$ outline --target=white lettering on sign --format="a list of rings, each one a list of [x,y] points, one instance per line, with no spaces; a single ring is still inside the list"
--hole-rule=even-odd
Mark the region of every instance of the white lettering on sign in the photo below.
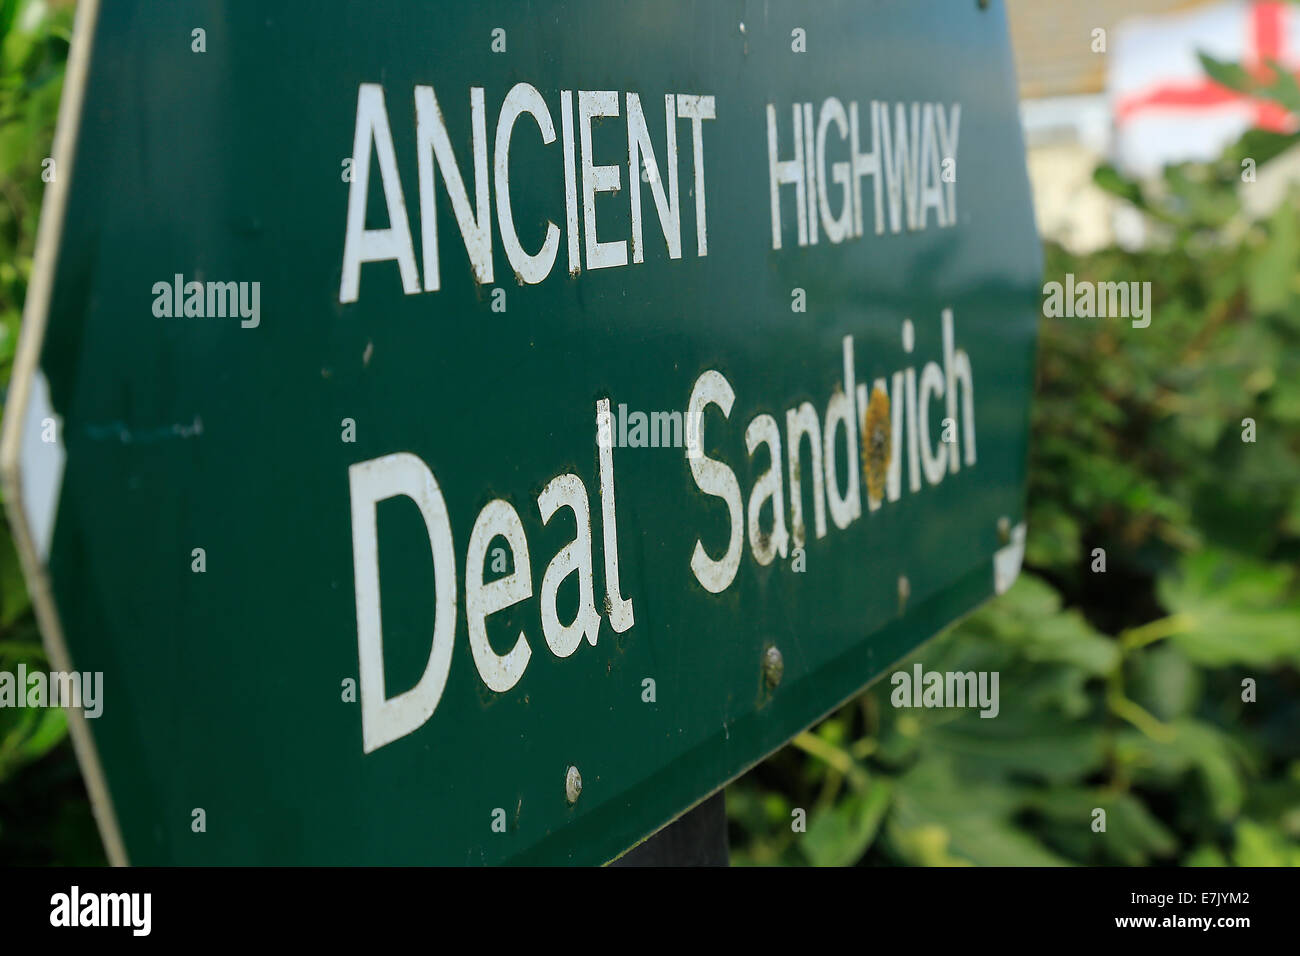
[[[765,413],[754,417],[744,431],[750,457],[765,444],[768,467],[753,484],[746,509],[751,556],[760,567],[770,564],[777,553],[786,557],[787,547],[805,548],[807,540],[805,498],[810,489],[815,539],[828,535],[827,512],[836,528],[843,531],[862,516],[862,483],[857,465],[874,451],[868,412],[871,402],[866,384],[856,384],[853,338],[846,335],[842,341],[843,383],[836,383],[822,419],[811,401],[787,409],[785,446],[788,454],[789,534],[787,539],[781,472],[782,441],[777,419]],[[888,457],[887,501],[900,500],[901,442],[918,452],[908,454],[909,489],[914,493],[922,490],[921,473],[929,485],[938,485],[945,475],[976,464],[973,377],[968,353],[954,346],[953,313],[947,308],[941,314],[942,369],[934,360],[924,366],[918,398],[913,366],[894,373],[892,390],[886,391],[883,378],[876,381],[875,388],[885,393],[892,410],[892,453]],[[707,472],[692,458],[690,468],[700,491],[727,501],[732,541],[723,560],[711,561],[697,540],[690,566],[702,588],[715,594],[727,589],[734,579],[739,565],[737,517],[742,493],[735,469],[724,462],[706,457]],[[728,416],[735,396],[728,381],[715,370],[702,372],[691,391],[690,408],[714,400]],[[931,406],[941,399],[945,416],[957,420],[959,404],[964,430],[950,444],[930,435]],[[843,435],[849,466],[842,482],[837,474],[836,449]],[[773,523],[770,532],[762,529],[760,515],[770,500]],[[905,320],[903,337],[906,343],[912,322]],[[906,398],[900,395],[905,382],[913,382]],[[811,467],[804,471],[804,447]],[[881,506],[867,497],[871,511]]]
[[[411,228],[382,85],[364,82],[358,91],[339,301],[350,304],[359,298],[362,265],[396,261],[404,293],[437,292],[442,284],[437,193],[440,178],[476,284],[494,282],[494,244],[490,198],[493,191],[502,250],[520,285],[539,284],[552,274],[564,234],[569,274],[645,263],[647,220],[643,192],[648,188],[669,261],[683,258],[679,131],[690,137],[689,195],[694,197],[696,256],[705,258],[708,248],[704,123],[718,117],[713,95],[665,93],[663,145],[655,143],[646,111],[657,112],[657,98],[610,90],[560,90],[560,131],[545,97],[533,84],[514,84],[497,108],[490,159],[484,88],[469,88],[470,143],[458,157],[433,86],[415,85],[417,184],[423,277],[417,269]],[[962,104],[842,101],[833,95],[819,103],[767,104],[765,114],[772,250],[781,250],[791,227],[798,246],[837,244],[865,236],[868,220],[877,236],[957,226],[955,169]],[[564,228],[548,217],[541,247],[533,253],[522,248],[514,222],[510,178],[510,148],[522,115],[532,118],[543,146],[562,146]],[[598,237],[597,198],[627,190],[631,235]],[[627,151],[597,157],[592,132],[594,125],[618,121],[625,127]],[[372,159],[381,179],[388,226],[366,228]],[[554,183],[554,207],[558,218],[561,184]]]
[[[566,234],[569,273],[645,262],[642,168],[649,170],[648,186],[670,259],[682,258],[678,144],[679,123],[691,138],[690,193],[693,197],[697,256],[707,255],[707,220],[703,122],[716,117],[714,96],[677,93],[664,94],[664,140],[661,150],[652,140],[640,93],[578,89],[575,127],[573,90],[560,91],[559,106],[563,164],[564,229],[549,219],[541,248],[531,254],[521,247],[513,218],[510,181],[510,149],[519,119],[526,113],[534,120],[543,145],[552,146],[557,138],[554,118],[544,96],[530,83],[518,83],[508,92],[497,110],[490,164],[485,94],[482,86],[469,89],[469,118],[472,135],[467,151],[458,157],[433,86],[414,86],[419,213],[423,276],[418,275],[404,189],[399,176],[384,90],[379,84],[363,83],[358,91],[339,301],[346,304],[358,300],[363,264],[396,261],[405,295],[441,289],[441,246],[437,213],[437,181],[441,179],[476,283],[494,282],[494,248],[490,195],[495,191],[497,228],[508,263],[521,284],[539,284],[553,272],[562,230]],[[597,238],[597,195],[621,193],[627,183],[631,236]],[[593,124],[622,118],[625,112],[627,152],[596,157],[592,137]],[[386,208],[388,227],[366,228],[372,159],[376,160]],[[557,182],[555,209],[559,210],[560,188]]]
[[[845,335],[841,344],[841,380],[836,383],[822,413],[808,400],[786,408],[784,442],[778,415],[756,414],[743,430],[749,456],[764,448],[758,467],[766,466],[746,495],[737,474],[758,470],[734,467],[711,450],[707,432],[728,426],[738,396],[722,372],[710,369],[697,376],[687,401],[685,461],[698,492],[715,501],[709,511],[711,549],[698,538],[685,565],[707,594],[724,593],[737,579],[747,540],[751,557],[761,567],[808,546],[810,514],[814,542],[863,518],[864,485],[870,513],[901,498],[903,458],[907,458],[908,490],[915,494],[976,463],[973,373],[968,353],[956,346],[952,309],[945,309],[930,340],[942,359],[926,361],[918,378],[914,364],[874,381],[871,392],[857,377],[853,337]],[[446,687],[456,629],[458,580],[454,543],[445,501],[433,472],[417,455],[401,452],[354,464],[349,469],[359,658],[363,751],[370,752],[415,731],[432,716]],[[489,690],[502,694],[520,683],[538,646],[522,628],[502,654],[489,639],[487,621],[492,615],[534,600],[538,630],[553,657],[569,658],[586,643],[595,648],[605,619],[615,633],[626,633],[636,624],[633,603],[621,593],[610,400],[600,398],[594,407],[599,499],[594,502],[581,475],[565,472],[550,478],[536,498],[536,519],[547,525],[563,508],[571,512],[575,536],[546,563],[536,594],[532,556],[520,514],[509,501],[496,497],[481,508],[470,530],[463,581],[469,646],[478,676]],[[435,617],[427,666],[415,686],[390,696],[385,684],[376,505],[397,495],[412,499],[423,519],[433,554]],[[574,619],[562,622],[556,605],[560,587],[575,574],[579,601]],[[490,544],[504,539],[512,570],[493,566],[494,580],[483,580]],[[912,355],[918,334],[908,318],[900,330],[904,354]],[[596,602],[594,572],[597,546],[603,560],[604,600]],[[932,415],[952,420],[951,436],[931,433]],[[602,534],[593,534],[592,521],[598,514]],[[838,472],[839,448],[848,467]]]
[[[363,748],[368,753],[413,731],[427,721],[440,700],[450,667],[456,615],[456,571],[451,530],[445,502],[433,473],[417,455],[398,453],[349,466],[360,678]],[[391,697],[386,694],[382,644],[383,636],[380,600],[376,504],[398,496],[408,497],[416,504],[424,520],[432,551],[434,568],[435,621],[428,662],[416,686]]]
[[[956,161],[961,104],[946,108],[941,104],[898,103],[868,102],[865,120],[860,122],[858,102],[849,102],[847,111],[839,99],[831,97],[823,101],[814,118],[813,103],[794,103],[787,126],[781,120],[784,111],[769,103],[766,108],[772,239],[773,250],[783,248],[783,197],[793,198],[795,232],[798,246],[817,245],[822,231],[832,244],[864,236],[863,179],[870,177],[875,234],[896,233],[926,229],[932,219],[940,229],[957,225],[955,178],[942,176],[943,164]],[[841,144],[833,153],[845,158],[829,160],[828,139],[833,125]],[[839,207],[832,206],[828,182],[835,184]],[[781,142],[790,142],[788,154],[782,151]]]
[[[370,752],[420,728],[434,712],[446,685],[455,633],[457,573],[453,540],[444,498],[432,471],[417,455],[402,451],[349,466],[360,675],[363,751]],[[398,496],[408,497],[417,505],[429,535],[434,567],[435,620],[428,662],[416,686],[389,697],[385,686],[376,504]],[[489,689],[504,693],[520,681],[533,654],[526,633],[521,631],[509,653],[498,655],[487,637],[486,618],[533,597],[531,564],[527,539],[517,511],[505,500],[493,499],[479,512],[471,532],[466,558],[465,603],[471,652],[480,678]],[[547,524],[562,507],[572,511],[577,535],[556,554],[545,569],[541,583],[540,622],[546,645],[557,658],[573,655],[584,639],[595,647],[602,620],[594,602],[591,513],[586,485],[576,474],[561,474],[549,481],[536,500],[542,522]],[[601,517],[605,591],[603,605],[613,631],[623,633],[635,624],[633,603],[620,593],[616,509],[614,496],[612,442],[599,441],[599,510]],[[482,579],[488,544],[497,537],[505,538],[513,557],[514,571],[489,582]],[[577,617],[567,624],[560,622],[555,602],[562,583],[577,573],[580,597]],[[597,433],[609,427],[609,400],[601,399],[596,406]]]

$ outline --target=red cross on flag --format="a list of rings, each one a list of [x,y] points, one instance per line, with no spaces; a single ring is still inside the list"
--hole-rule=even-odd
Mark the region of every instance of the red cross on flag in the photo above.
[[[1215,83],[1206,74],[1196,54],[1201,51],[1214,59],[1238,64],[1264,80],[1271,74],[1266,63],[1276,60],[1293,73],[1300,69],[1300,5],[1272,0],[1221,4],[1184,13],[1124,21],[1116,30],[1109,60],[1108,90],[1115,118],[1117,164],[1135,176],[1156,173],[1165,164],[1193,160],[1212,160],[1251,127],[1287,133],[1296,129],[1296,120],[1276,104],[1248,97]]]

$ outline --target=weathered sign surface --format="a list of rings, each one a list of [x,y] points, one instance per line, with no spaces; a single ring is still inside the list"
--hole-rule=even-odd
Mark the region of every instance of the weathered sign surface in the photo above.
[[[73,715],[74,736],[112,859],[140,863],[598,863],[611,859],[787,741],[928,637],[1008,584],[1019,568],[1039,260],[1028,195],[1005,18],[999,2],[651,3],[99,3],[83,0],[3,448],[9,500],[55,668],[104,674],[99,716]]]

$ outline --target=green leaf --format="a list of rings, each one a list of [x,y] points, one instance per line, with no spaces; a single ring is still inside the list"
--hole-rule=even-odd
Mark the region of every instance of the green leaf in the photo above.
[[[816,815],[809,825],[807,833],[796,843],[814,866],[848,866],[858,862],[875,838],[890,803],[892,788],[888,781],[876,779],[865,793],[851,793],[836,805]]]
[[[0,537],[0,630],[6,629],[30,609],[30,600],[23,577],[20,564],[13,540],[6,525]]]
[[[1055,831],[1095,862],[1120,863],[1124,865],[1143,865],[1155,859],[1172,856],[1179,845],[1173,833],[1150,812],[1140,799],[1129,793],[1087,788],[1070,789],[1063,788],[1047,791],[1039,796],[1033,805],[1052,824]],[[1105,831],[1092,829],[1101,819],[1094,811],[1105,810]]]
[[[1163,605],[1186,621],[1187,630],[1170,638],[1194,661],[1207,666],[1220,667],[1238,663],[1264,666],[1284,662],[1300,663],[1300,604],[1291,593],[1292,572],[1284,566],[1272,565],[1234,553],[1208,549],[1180,560],[1178,573],[1162,575],[1157,590]]]
[[[1276,830],[1247,819],[1242,819],[1235,828],[1236,845],[1232,852],[1232,858],[1235,865],[1245,867],[1300,867],[1300,843],[1289,840]]]
[[[1094,183],[1102,189],[1130,202],[1135,206],[1143,209],[1148,208],[1139,186],[1119,173],[1115,167],[1109,164],[1100,164],[1093,173]]]
[[[1248,286],[1251,305],[1259,314],[1284,310],[1291,300],[1295,264],[1300,255],[1300,232],[1297,228],[1297,214],[1292,202],[1283,202],[1278,207],[1269,222],[1269,240],[1262,250],[1252,258],[1248,275]]]
[[[1172,721],[1188,715],[1199,700],[1203,685],[1200,672],[1181,649],[1168,642],[1150,648],[1132,660],[1132,675],[1129,681],[1129,696],[1161,721]]]
[[[1202,52],[1198,52],[1197,56],[1204,70],[1212,80],[1222,86],[1235,91],[1245,93],[1251,93],[1255,90],[1257,85],[1251,75],[1244,68],[1237,64],[1218,60]]]
[[[1057,713],[1032,710],[1021,702],[1024,696],[1013,682],[1000,690],[1002,710],[996,718],[983,718],[973,711],[929,730],[926,745],[949,752],[967,772],[991,773],[1050,781],[1068,781],[1081,779],[1102,768],[1107,741],[1101,728],[1085,722],[1067,720]]]
[[[1207,723],[1190,719],[1175,721],[1167,725],[1171,733],[1168,739],[1156,740],[1135,731],[1125,731],[1116,741],[1116,759],[1129,768],[1138,784],[1148,781],[1168,787],[1177,786],[1180,777],[1191,769],[1197,771],[1203,783],[1216,819],[1224,821],[1231,819],[1240,811],[1246,796],[1245,765],[1246,755],[1229,735]]]
[[[894,809],[889,818],[886,831],[891,850],[906,862],[922,865],[1055,866],[1069,863],[1013,822],[1013,816],[1023,804],[1023,797],[1016,788],[959,777],[947,760],[924,760],[898,780]]]

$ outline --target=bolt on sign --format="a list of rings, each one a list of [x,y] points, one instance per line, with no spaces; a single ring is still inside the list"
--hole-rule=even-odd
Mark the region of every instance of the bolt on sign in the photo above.
[[[614,858],[788,741],[938,630],[1010,584],[1019,570],[1040,257],[1031,214],[1005,15],[999,3],[607,3],[559,0],[525,11],[511,3],[213,3],[80,4],[37,256],[3,436],[6,497],[54,668],[103,674],[99,716],[72,712],[73,737],[111,860],[136,863],[602,863]]]

